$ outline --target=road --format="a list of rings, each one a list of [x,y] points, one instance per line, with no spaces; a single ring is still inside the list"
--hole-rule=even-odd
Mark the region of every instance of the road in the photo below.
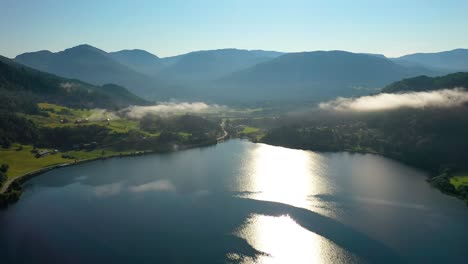
[[[217,138],[217,142],[222,142],[227,138],[228,134],[228,133],[225,129],[225,120],[223,120],[220,125],[221,129],[222,127],[223,132],[223,136]]]

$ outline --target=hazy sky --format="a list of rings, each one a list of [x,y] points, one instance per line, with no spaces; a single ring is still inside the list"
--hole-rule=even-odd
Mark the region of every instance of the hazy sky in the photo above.
[[[340,50],[379,53],[389,56],[397,56],[409,53],[438,51],[459,48],[468,48],[468,0],[394,0],[390,1],[366,0],[333,1],[295,0],[278,1],[272,0],[169,0],[165,1],[151,0],[69,0],[0,0],[0,55],[13,57],[20,53],[45,49],[57,51],[80,44],[86,43],[108,51],[137,48],[144,49],[162,57],[184,53],[195,50],[226,48],[257,49],[287,51]]]

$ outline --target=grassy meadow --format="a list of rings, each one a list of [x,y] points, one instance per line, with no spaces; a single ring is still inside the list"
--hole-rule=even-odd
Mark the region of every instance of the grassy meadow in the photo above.
[[[450,183],[457,189],[461,186],[468,186],[468,175],[465,175],[461,176],[455,176],[450,178]]]
[[[34,153],[30,152],[33,150],[33,146],[29,145],[21,145],[15,144],[8,149],[0,149],[0,164],[9,164],[9,169],[7,174],[8,178],[12,179],[37,170],[43,168],[55,165],[71,163],[78,161],[103,157],[113,156],[121,154],[123,155],[132,153],[135,151],[129,151],[119,152],[107,149],[97,149],[90,151],[81,150],[79,151],[74,151],[60,152],[43,156],[45,157],[36,158]],[[74,158],[63,158],[62,155],[66,155]],[[44,148],[39,150],[45,150]]]

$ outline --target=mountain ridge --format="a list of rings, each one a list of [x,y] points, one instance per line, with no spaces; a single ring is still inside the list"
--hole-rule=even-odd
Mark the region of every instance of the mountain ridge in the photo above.
[[[131,105],[145,105],[150,103],[129,92],[126,88],[112,84],[107,84],[100,86],[92,85],[79,80],[60,77],[55,75],[27,67],[7,58],[0,56],[0,88],[3,102],[22,102],[25,98],[29,101],[57,103],[73,107],[100,108],[113,108],[125,107]]]
[[[95,84],[102,84],[112,82],[126,87],[133,92],[146,98],[161,100],[175,99],[184,100],[210,100],[215,101],[224,99],[258,101],[285,97],[307,98],[311,99],[344,96],[362,95],[372,93],[389,84],[402,79],[421,75],[436,76],[452,72],[425,64],[396,58],[388,58],[380,54],[345,52],[340,50],[285,53],[275,51],[238,49],[232,48],[212,50],[195,51],[170,57],[159,57],[142,49],[130,49],[111,52],[107,52],[89,45],[84,44],[59,52],[42,51],[20,54],[15,60],[37,69],[65,77],[78,79]],[[465,48],[455,50],[464,52]]]
[[[158,81],[152,78],[134,70],[114,59],[104,51],[89,45],[84,44],[57,52],[39,52],[25,53],[17,56],[14,60],[29,67],[45,72],[51,73],[62,77],[79,79],[95,85],[102,85],[108,83],[115,83],[126,87],[131,91],[141,96],[151,92],[154,86],[158,86]]]
[[[207,50],[191,52],[173,57],[163,58],[162,61],[167,64],[166,68],[162,69],[161,74],[169,78],[177,78],[190,81],[211,80],[217,79],[223,76],[236,71],[247,68],[261,62],[274,58],[276,53],[258,50],[252,51],[240,49],[229,48],[227,49]]]
[[[419,53],[409,54],[396,58],[392,59],[397,62],[409,63],[416,63],[423,66],[448,71],[468,71],[468,49],[460,48],[451,50],[438,52]]]
[[[110,56],[120,63],[129,67],[138,72],[143,73],[149,76],[151,76],[161,69],[162,65],[161,59],[157,56],[147,51],[139,49],[131,49],[133,50],[125,49],[127,50],[122,50],[108,53]]]
[[[319,99],[328,99],[339,96],[354,96],[374,92],[385,85],[403,78],[426,74],[434,74],[429,70],[423,70],[406,67],[397,64],[388,59],[373,55],[340,51],[317,51],[311,52],[288,53],[271,60],[259,64],[221,79],[222,82],[230,83],[231,87],[237,87],[246,93],[262,95],[271,99],[277,99],[293,97],[300,98],[307,97]]]

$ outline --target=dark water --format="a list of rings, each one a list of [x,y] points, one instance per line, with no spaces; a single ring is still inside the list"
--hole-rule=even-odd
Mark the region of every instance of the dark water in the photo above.
[[[424,180],[426,175],[422,172],[380,156],[342,153],[316,153],[233,140],[216,146],[167,154],[106,160],[52,171],[29,182],[21,201],[0,214],[0,263],[345,263],[354,262],[391,263],[400,262],[439,263],[466,263],[468,256],[466,245],[468,234],[468,210],[462,201],[446,196],[431,188]]]

